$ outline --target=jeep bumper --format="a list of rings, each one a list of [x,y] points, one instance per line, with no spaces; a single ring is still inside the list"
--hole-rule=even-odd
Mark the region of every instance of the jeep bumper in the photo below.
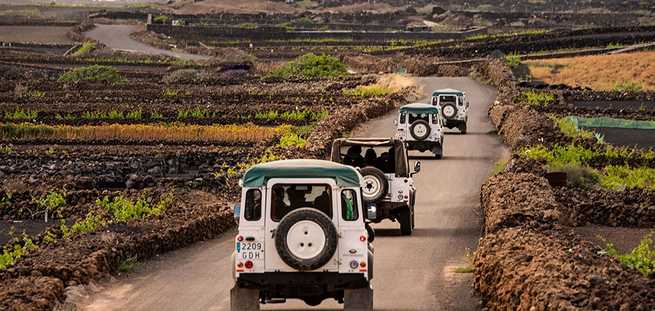
[[[236,281],[236,285],[241,288],[259,289],[260,293],[260,298],[264,301],[270,300],[275,298],[316,299],[320,299],[333,298],[339,301],[343,299],[344,290],[348,289],[365,288],[369,286],[364,274],[360,273],[312,272],[267,272],[263,273],[253,273],[241,274]]]

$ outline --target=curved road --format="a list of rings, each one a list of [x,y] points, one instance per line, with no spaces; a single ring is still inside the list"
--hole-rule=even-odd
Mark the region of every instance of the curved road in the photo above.
[[[376,262],[374,283],[375,295],[375,310],[475,310],[480,308],[472,289],[472,274],[455,273],[453,269],[469,265],[465,255],[476,248],[480,230],[478,210],[480,186],[503,151],[502,144],[493,133],[494,129],[487,117],[487,109],[496,96],[493,90],[467,78],[426,78],[418,80],[426,92],[439,88],[454,88],[466,91],[471,102],[469,133],[465,135],[451,134],[445,137],[443,160],[433,160],[430,154],[425,154],[422,163],[422,171],[416,177],[417,188],[416,229],[412,237],[400,237],[397,223],[386,222],[375,226],[376,231],[375,252]],[[230,256],[233,245],[233,231],[218,239],[200,243],[188,248],[169,253],[146,263],[129,277],[103,284],[98,292],[76,302],[83,310],[229,310],[229,290],[232,285]],[[395,112],[369,122],[353,132],[357,136],[392,136]],[[266,305],[264,309],[288,310],[309,309],[301,301],[278,305]],[[341,305],[327,300],[318,309],[337,310]],[[422,154],[411,152],[416,157]]]
[[[141,30],[141,26],[137,25],[118,25],[96,24],[94,28],[89,31],[84,33],[84,36],[100,42],[112,49],[152,55],[164,55],[189,60],[200,60],[209,59],[208,56],[178,52],[157,48],[135,40],[130,37],[130,34]]]

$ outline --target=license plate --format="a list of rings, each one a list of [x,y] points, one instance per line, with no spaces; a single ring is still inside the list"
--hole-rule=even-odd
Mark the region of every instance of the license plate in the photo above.
[[[262,257],[263,247],[263,242],[237,242],[237,254],[238,252],[241,259],[248,260],[259,259]]]

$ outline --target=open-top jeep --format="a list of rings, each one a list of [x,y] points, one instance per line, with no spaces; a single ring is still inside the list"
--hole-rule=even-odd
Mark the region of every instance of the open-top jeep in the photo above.
[[[361,195],[362,175],[354,168],[329,161],[317,160],[283,160],[252,166],[241,179],[242,191],[241,202],[234,207],[238,225],[233,258],[233,271],[236,282],[231,292],[231,310],[259,310],[260,303],[281,303],[289,299],[300,299],[309,305],[319,305],[324,299],[332,298],[344,304],[345,310],[372,310],[373,300],[373,290],[371,284],[373,269],[372,237],[368,234]]]
[[[469,107],[470,105],[465,92],[452,89],[441,89],[433,91],[432,98],[432,105],[439,107],[442,112],[445,122],[444,126],[448,128],[458,128],[461,133],[465,134],[467,130],[467,126]]]
[[[393,122],[396,126],[396,135],[395,137],[405,142],[408,150],[417,150],[423,152],[431,150],[437,159],[441,159],[443,155],[443,141],[444,137],[443,133],[442,118],[438,107],[421,103],[415,103],[407,105],[401,107],[399,111],[399,118]]]
[[[402,140],[390,138],[343,138],[333,141],[331,156],[332,161],[359,168],[359,172],[363,177],[363,184],[362,193],[363,199],[367,206],[368,221],[378,223],[385,219],[399,222],[402,235],[411,235],[414,227],[414,208],[416,191],[412,176],[420,170],[420,163],[417,162],[414,173],[410,173],[406,147]]]

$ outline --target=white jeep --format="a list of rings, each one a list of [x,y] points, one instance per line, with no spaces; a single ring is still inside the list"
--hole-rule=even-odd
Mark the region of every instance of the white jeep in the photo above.
[[[467,128],[468,114],[470,105],[465,92],[452,89],[441,89],[433,91],[432,96],[432,105],[438,107],[442,112],[445,122],[444,126],[448,128],[458,128],[463,135],[467,132]]]
[[[398,119],[394,121],[396,128],[396,138],[401,140],[406,143],[408,150],[417,150],[423,152],[430,150],[438,160],[443,157],[443,150],[444,134],[442,117],[438,107],[421,103],[415,103],[400,107]]]
[[[367,208],[368,221],[378,223],[385,219],[400,222],[401,235],[411,235],[415,226],[414,213],[416,190],[412,176],[420,170],[420,161],[415,165],[414,172],[410,172],[406,146],[401,140],[390,138],[343,138],[333,141],[331,156],[332,161],[358,168],[363,180],[362,196]]]
[[[234,207],[238,226],[233,257],[233,268],[235,285],[231,291],[231,310],[259,310],[260,304],[286,302],[286,299],[300,299],[310,306],[319,305],[324,299],[332,298],[344,304],[344,310],[373,310],[373,290],[371,284],[373,268],[372,236],[367,232],[361,194],[362,176],[355,168],[328,161],[318,160],[284,160],[257,165],[248,170],[241,181],[242,189],[241,202]]]

